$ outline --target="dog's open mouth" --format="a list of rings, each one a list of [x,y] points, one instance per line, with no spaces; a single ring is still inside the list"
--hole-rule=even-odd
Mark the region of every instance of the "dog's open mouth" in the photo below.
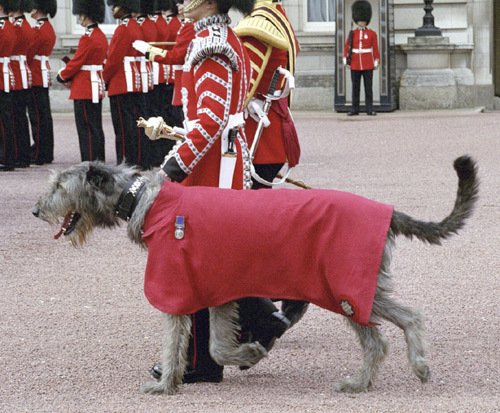
[[[54,235],[54,239],[58,239],[62,235],[66,236],[70,234],[74,231],[75,228],[77,223],[81,217],[79,213],[75,211],[70,211],[65,217],[63,221],[60,229],[58,233]]]

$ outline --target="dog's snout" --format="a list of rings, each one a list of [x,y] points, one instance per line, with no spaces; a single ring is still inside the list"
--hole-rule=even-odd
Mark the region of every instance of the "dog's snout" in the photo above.
[[[40,214],[40,211],[38,207],[36,205],[32,210],[32,214],[36,217],[38,218]]]

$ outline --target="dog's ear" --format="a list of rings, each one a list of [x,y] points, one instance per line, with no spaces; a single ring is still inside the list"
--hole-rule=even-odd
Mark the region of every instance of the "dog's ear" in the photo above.
[[[114,178],[113,178],[112,174],[103,168],[91,163],[90,162],[86,177],[87,182],[95,189],[99,190],[107,194],[112,193],[113,191]]]

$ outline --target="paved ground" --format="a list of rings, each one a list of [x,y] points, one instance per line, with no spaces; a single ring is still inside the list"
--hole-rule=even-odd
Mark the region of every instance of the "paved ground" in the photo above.
[[[224,382],[218,385],[184,385],[179,395],[154,397],[139,394],[140,384],[147,379],[147,368],[159,358],[160,314],[148,305],[141,289],[146,254],[126,240],[125,229],[97,232],[87,247],[79,250],[51,236],[57,231],[32,217],[29,211],[46,184],[48,167],[38,167],[1,174],[0,307],[0,412],[224,412],[500,412],[500,304],[500,261],[498,251],[500,244],[500,113],[481,113],[470,111],[414,113],[400,112],[370,118],[363,116],[353,119],[334,114],[302,113],[296,115],[303,146],[302,162],[294,174],[315,187],[343,189],[395,205],[398,209],[422,219],[439,220],[452,208],[457,182],[452,167],[453,158],[468,152],[480,163],[481,196],[476,213],[459,236],[436,248],[400,239],[393,259],[398,298],[423,310],[426,319],[432,380],[423,387],[410,371],[406,359],[403,334],[392,326],[382,326],[392,347],[372,392],[355,396],[333,393],[331,384],[358,369],[360,353],[354,336],[340,317],[312,307],[303,320],[277,343],[269,358],[245,373],[233,367],[226,368]],[[56,161],[50,168],[62,168],[79,161],[76,134],[72,116],[58,115],[56,119]],[[108,162],[115,162],[110,119],[106,121]]]

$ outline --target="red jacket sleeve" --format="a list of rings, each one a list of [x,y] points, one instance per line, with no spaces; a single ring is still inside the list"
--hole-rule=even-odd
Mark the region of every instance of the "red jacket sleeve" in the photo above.
[[[81,67],[87,59],[87,56],[92,46],[89,36],[84,35],[80,39],[75,55],[59,73],[59,75],[63,81],[68,81],[73,77],[80,71]]]

